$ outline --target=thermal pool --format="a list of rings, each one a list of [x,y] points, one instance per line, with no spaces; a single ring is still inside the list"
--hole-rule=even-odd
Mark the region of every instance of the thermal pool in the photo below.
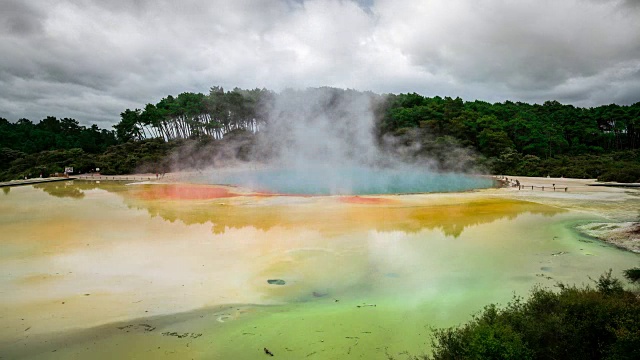
[[[401,195],[289,196],[240,188],[188,183],[126,185],[116,182],[72,181],[12,188],[0,196],[0,357],[9,359],[102,359],[125,358],[150,359],[253,359],[263,356],[265,346],[280,359],[384,359],[388,357],[428,352],[430,327],[451,326],[466,321],[489,302],[507,303],[515,294],[525,296],[534,285],[552,286],[557,282],[583,284],[612,267],[615,274],[638,265],[639,256],[578,234],[574,226],[603,219],[597,212],[576,211],[505,196],[502,189],[488,189],[469,192]]]

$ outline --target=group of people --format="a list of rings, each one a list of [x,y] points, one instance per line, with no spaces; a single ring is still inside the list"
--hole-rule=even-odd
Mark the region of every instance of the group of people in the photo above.
[[[520,183],[519,180],[515,179],[509,180],[509,178],[508,177],[504,177],[504,182],[506,186],[516,187],[520,187]]]

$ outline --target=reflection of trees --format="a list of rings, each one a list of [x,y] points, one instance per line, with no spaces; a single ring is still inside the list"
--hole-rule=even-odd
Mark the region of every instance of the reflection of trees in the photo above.
[[[65,181],[63,182],[53,182],[37,184],[33,185],[34,188],[42,190],[46,193],[53,196],[61,198],[67,198],[82,199],[85,195],[78,187],[73,184],[73,181]]]
[[[81,199],[85,196],[84,191],[98,189],[105,190],[111,192],[121,192],[126,190],[122,182],[106,182],[100,183],[95,181],[69,180],[71,181],[52,182],[36,184],[33,185],[34,188],[39,189],[50,195],[61,198],[70,198]]]
[[[10,193],[10,186],[6,186],[2,188],[4,194],[7,195]]]
[[[416,232],[426,229],[440,229],[448,236],[459,237],[467,227],[503,219],[512,219],[523,213],[530,213],[551,216],[566,211],[560,209],[523,201],[499,199],[479,199],[454,204],[420,205],[407,206],[401,202],[394,204],[354,206],[336,202],[318,201],[311,199],[305,204],[281,205],[261,205],[260,199],[250,206],[219,200],[203,201],[151,201],[143,200],[129,192],[124,192],[125,201],[130,207],[147,210],[151,216],[159,216],[171,222],[179,220],[187,224],[197,224],[212,223],[214,233],[222,233],[227,228],[239,228],[251,226],[264,231],[276,226],[285,227],[300,227],[317,230],[326,233],[342,234],[346,231],[395,231]]]
[[[423,204],[417,203],[413,200],[405,202],[400,199],[390,204],[360,205],[345,204],[340,202],[338,197],[327,197],[309,198],[301,204],[270,204],[269,198],[245,198],[202,200],[177,200],[159,199],[147,200],[140,195],[153,187],[166,186],[161,184],[145,186],[125,186],[121,183],[113,182],[76,181],[70,182],[33,185],[53,196],[62,197],[83,198],[85,190],[99,189],[119,194],[130,208],[146,210],[152,217],[157,216],[171,222],[180,221],[188,225],[211,223],[214,233],[223,233],[226,228],[235,228],[252,227],[262,230],[268,230],[274,227],[292,228],[297,227],[319,231],[325,234],[342,234],[346,232],[379,231],[393,231],[416,232],[426,229],[438,229],[448,236],[458,237],[469,227],[492,222],[503,219],[513,219],[522,213],[529,213],[550,216],[566,211],[558,208],[523,201],[492,198],[467,200],[461,199],[456,203]]]

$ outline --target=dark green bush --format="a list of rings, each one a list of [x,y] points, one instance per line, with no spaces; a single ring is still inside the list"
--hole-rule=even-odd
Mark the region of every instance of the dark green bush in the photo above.
[[[628,269],[624,271],[624,276],[631,282],[636,283],[640,283],[640,268],[636,267],[637,268]]]
[[[640,165],[632,163],[620,163],[615,167],[610,169],[600,176],[598,178],[599,181],[615,181],[625,183],[631,183],[640,182]]]
[[[424,359],[442,360],[465,359],[640,359],[640,301],[636,295],[623,289],[620,282],[612,277],[610,271],[596,280],[596,288],[559,285],[559,292],[541,288],[535,288],[526,302],[517,298],[501,309],[491,304],[468,323],[457,327],[435,330],[433,341],[433,354]]]

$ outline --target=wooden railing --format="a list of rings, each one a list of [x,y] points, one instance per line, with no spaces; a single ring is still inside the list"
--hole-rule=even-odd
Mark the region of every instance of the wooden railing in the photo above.
[[[525,185],[519,184],[521,185],[514,185],[517,186],[519,190],[528,190],[529,187],[532,190],[536,189],[534,188],[540,189],[545,192],[545,189],[550,190],[556,191],[557,190],[562,190],[566,192],[568,191],[568,187],[562,187],[550,186],[552,187],[546,186],[533,186]]]
[[[504,186],[516,187],[520,190],[528,190],[529,188],[532,190],[539,189],[543,191],[557,191],[555,190],[567,192],[569,187],[556,187],[554,183],[550,186],[525,185],[520,183],[517,179],[510,179],[505,176],[496,176],[497,180],[503,183]]]
[[[111,181],[145,181],[160,180],[164,178],[161,176],[155,177],[157,176],[136,176],[130,175],[132,176],[120,175],[111,176],[103,175],[80,175],[75,177],[79,180],[88,180]]]

